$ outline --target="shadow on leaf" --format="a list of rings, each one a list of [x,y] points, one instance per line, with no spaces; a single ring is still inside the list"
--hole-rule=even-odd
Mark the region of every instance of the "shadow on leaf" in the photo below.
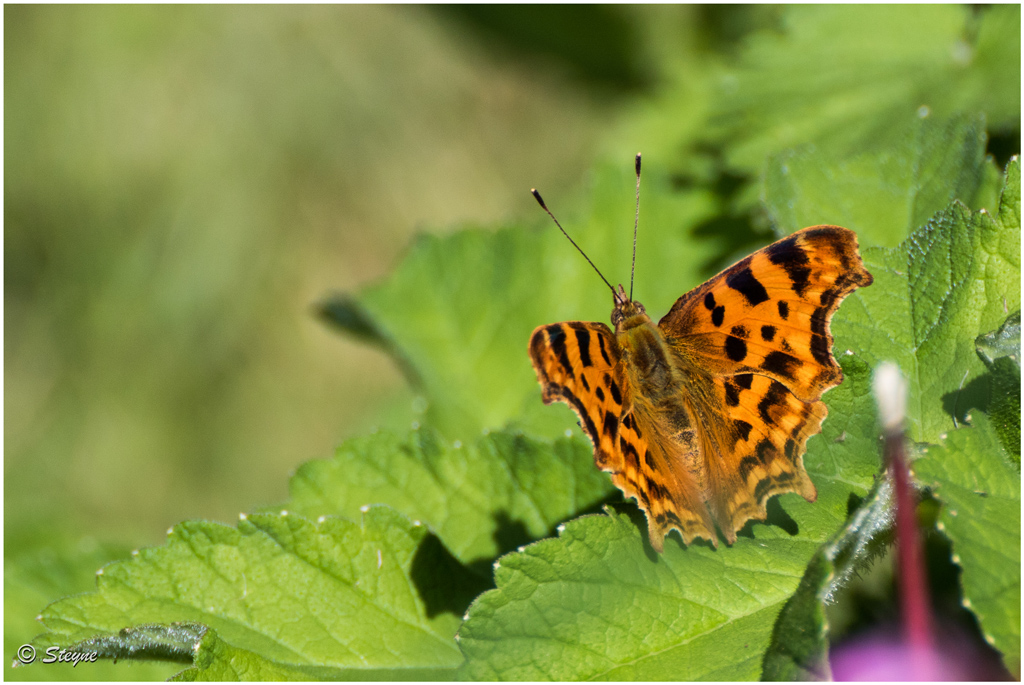
[[[488,577],[477,573],[460,563],[444,546],[437,536],[430,532],[421,542],[412,561],[410,577],[425,606],[427,617],[432,618],[441,613],[451,613],[459,617],[463,615],[474,598],[484,591],[492,588],[493,584]]]
[[[759,524],[777,527],[791,536],[796,536],[799,532],[799,527],[797,523],[782,507],[777,497],[771,497],[766,504],[766,517],[764,521],[760,521],[753,519],[748,520],[744,526],[737,533],[737,537],[743,537],[752,539],[756,537],[753,530],[754,526]]]
[[[991,388],[991,373],[986,373],[976,377],[957,390],[943,395],[942,400],[944,411],[951,416],[956,424],[968,423],[967,417],[971,410],[976,409],[988,413]]]
[[[499,550],[499,556],[533,541],[533,537],[529,532],[524,522],[510,517],[507,511],[499,510],[494,516],[496,527],[492,537]]]

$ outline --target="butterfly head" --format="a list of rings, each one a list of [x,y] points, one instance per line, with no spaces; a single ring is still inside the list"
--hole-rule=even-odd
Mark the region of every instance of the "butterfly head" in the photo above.
[[[611,315],[611,321],[617,332],[639,325],[649,318],[643,305],[627,296],[621,283],[617,290],[613,290],[613,296],[614,308]]]

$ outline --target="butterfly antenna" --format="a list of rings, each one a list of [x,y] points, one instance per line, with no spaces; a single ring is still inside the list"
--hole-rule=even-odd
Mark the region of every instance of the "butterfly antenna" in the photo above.
[[[641,154],[638,152],[635,159],[636,181],[636,209],[634,229],[633,254],[632,258],[631,275],[630,300],[632,300],[633,288],[633,281],[635,270],[635,264],[637,237],[637,232],[639,216],[640,177],[641,173]]]
[[[613,296],[617,297],[615,289],[607,280],[590,259],[584,252],[567,233],[547,207],[537,189],[531,189],[532,194],[542,208],[552,219],[556,225],[570,242],[576,248],[613,292]]]

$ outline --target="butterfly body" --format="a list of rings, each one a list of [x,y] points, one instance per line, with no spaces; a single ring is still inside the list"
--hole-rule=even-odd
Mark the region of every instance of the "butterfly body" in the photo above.
[[[829,320],[842,299],[857,287],[872,283],[857,253],[856,235],[841,227],[823,226],[804,229],[746,258],[680,298],[656,325],[641,304],[627,297],[621,285],[614,293],[613,330],[603,323],[573,321],[538,327],[531,336],[530,353],[546,403],[563,400],[575,411],[593,444],[596,466],[612,474],[613,483],[637,502],[647,515],[651,545],[661,552],[665,535],[674,528],[687,544],[700,537],[717,546],[716,527],[730,544],[748,519],[765,519],[767,498],[792,491],[813,502],[817,493],[801,461],[807,438],[818,432],[827,412],[820,394],[841,381],[842,374],[830,352]]]

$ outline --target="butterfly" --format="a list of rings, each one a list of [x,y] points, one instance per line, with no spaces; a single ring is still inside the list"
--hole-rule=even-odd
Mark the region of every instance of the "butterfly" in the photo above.
[[[621,285],[613,289],[612,328],[600,322],[572,321],[539,326],[530,337],[529,352],[546,403],[563,402],[571,406],[593,445],[595,463],[628,498],[634,498],[647,517],[650,545],[661,553],[666,534],[677,529],[687,546],[700,537],[717,547],[716,527],[730,545],[748,520],[765,520],[767,500],[775,495],[794,491],[813,503],[817,492],[802,462],[808,438],[818,433],[827,413],[821,394],[842,382],[843,374],[831,353],[830,319],[843,299],[857,288],[870,285],[873,279],[860,258],[856,233],[840,226],[823,225],[804,228],[746,257],[678,299],[657,324]],[[636,158],[638,220],[640,154]],[[536,190],[533,196],[554,219]]]

